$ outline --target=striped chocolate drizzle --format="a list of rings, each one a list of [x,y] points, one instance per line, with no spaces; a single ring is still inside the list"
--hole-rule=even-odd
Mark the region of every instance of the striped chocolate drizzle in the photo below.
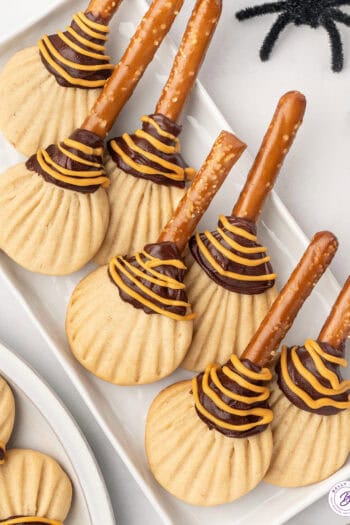
[[[175,320],[191,320],[194,314],[188,313],[190,306],[188,302],[183,281],[186,268],[181,259],[175,244],[166,242],[146,245],[144,250],[132,257],[114,256],[109,263],[109,275],[118,288],[121,298],[136,308],[143,309],[146,314],[161,314]]]
[[[277,366],[278,382],[281,389],[292,403],[304,410],[324,415],[332,415],[350,408],[350,381],[343,380],[338,367],[347,367],[347,362],[343,355],[343,350],[334,348],[328,344],[309,339],[300,347],[296,346],[289,348],[284,346],[282,350],[280,360]]]
[[[108,38],[109,27],[94,20],[92,13],[79,12],[73,16],[72,22],[65,32],[60,31],[54,35],[44,35],[38,43],[41,58],[45,66],[55,77],[58,83],[66,87],[78,87],[87,89],[103,87],[115,67],[110,62],[110,57],[105,54],[105,44]]]
[[[186,165],[180,153],[180,144],[178,136],[182,128],[166,117],[160,114],[141,117],[142,129],[138,129],[132,134],[125,133],[120,137],[112,139],[108,144],[109,151],[115,163],[125,172],[137,177],[147,179],[159,184],[176,186],[181,188],[185,187],[186,180],[193,177],[195,171]]]
[[[207,231],[195,234],[190,240],[189,245],[193,256],[210,278],[221,286],[233,292],[248,294],[259,294],[274,286],[276,274],[272,272],[270,258],[266,253],[266,248],[257,243],[256,226],[252,221],[231,216],[220,216],[217,229],[211,232]]]
[[[192,383],[192,388],[197,414],[207,425],[210,429],[214,429],[229,437],[246,437],[263,431],[273,418],[273,414],[267,403],[270,394],[269,390],[263,383],[271,380],[272,376],[270,371],[266,368],[261,368],[246,359],[240,359],[234,354],[229,361],[223,366],[212,364],[208,366],[204,372],[193,378]]]
[[[34,171],[43,176],[45,180],[65,188],[78,191],[85,193],[91,193],[97,190],[100,186],[107,187],[109,184],[109,180],[105,173],[102,157],[104,150],[104,144],[102,139],[93,133],[82,129],[74,130],[73,135],[56,145],[51,145],[45,149],[40,150],[28,159],[26,165],[29,170]]]

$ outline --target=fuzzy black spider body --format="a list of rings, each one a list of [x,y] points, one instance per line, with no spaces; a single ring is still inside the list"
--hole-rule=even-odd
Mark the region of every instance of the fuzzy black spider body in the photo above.
[[[324,27],[329,35],[332,53],[332,69],[335,71],[341,71],[343,67],[343,48],[340,34],[335,22],[340,22],[350,27],[350,16],[339,9],[342,6],[350,5],[350,0],[286,0],[267,3],[239,11],[236,15],[240,21],[266,14],[279,14],[266,37],[260,51],[260,56],[263,61],[268,60],[275,44],[279,36],[286,26],[292,23],[298,26],[303,25],[307,25],[313,28]]]

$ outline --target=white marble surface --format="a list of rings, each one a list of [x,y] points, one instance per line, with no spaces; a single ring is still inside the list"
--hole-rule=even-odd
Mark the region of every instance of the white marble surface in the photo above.
[[[227,0],[224,4],[224,13],[201,74],[201,80],[238,135],[248,143],[250,151],[255,153],[279,95],[290,89],[299,89],[308,96],[308,108],[306,118],[294,148],[286,162],[284,171],[277,185],[277,191],[309,237],[318,229],[333,229],[342,244],[332,269],[340,282],[344,281],[350,270],[350,213],[348,204],[350,191],[350,159],[349,150],[350,128],[350,29],[342,29],[345,52],[345,70],[339,74],[332,73],[329,66],[330,54],[327,34],[322,30],[290,26],[281,38],[270,62],[263,64],[258,60],[258,47],[275,16],[238,24],[233,12],[252,3],[246,0]],[[0,339],[12,347],[38,370],[57,392],[75,417],[89,440],[103,471],[111,496],[119,525],[160,525],[159,519],[91,417],[87,409],[24,312],[16,302],[0,278]],[[350,519],[337,517],[329,508],[325,497],[287,523],[291,525],[337,525],[349,523]],[[27,18],[27,0],[13,0],[2,7],[1,28]],[[194,2],[186,0],[186,4],[172,32],[177,42],[185,19]],[[32,4],[38,11],[48,1],[36,0]]]

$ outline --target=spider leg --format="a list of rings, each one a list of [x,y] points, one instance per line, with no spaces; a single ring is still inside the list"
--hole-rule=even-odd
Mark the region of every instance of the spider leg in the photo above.
[[[340,22],[348,26],[350,26],[350,15],[347,14],[338,9],[330,9],[329,12],[331,16],[332,19],[338,22]]]
[[[332,7],[342,6],[349,5],[350,7],[350,0],[333,0],[331,3]]]
[[[339,31],[334,22],[330,17],[326,16],[322,18],[321,24],[327,31],[329,35],[331,45],[332,57],[332,68],[334,72],[338,72],[342,70],[343,66],[344,59],[343,54],[343,48],[341,39]]]
[[[265,4],[243,9],[236,13],[236,18],[241,21],[265,14],[270,14],[277,13],[281,11],[285,8],[286,1],[277,1],[275,2],[265,3]]]
[[[263,62],[269,59],[270,55],[275,44],[278,39],[280,34],[287,25],[292,22],[292,16],[288,13],[284,13],[279,15],[279,16],[275,22],[272,26],[264,41],[260,50],[260,57]]]

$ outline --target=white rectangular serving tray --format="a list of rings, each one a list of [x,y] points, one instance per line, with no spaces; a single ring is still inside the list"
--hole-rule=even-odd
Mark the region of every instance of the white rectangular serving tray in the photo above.
[[[66,277],[49,277],[32,274],[19,267],[3,254],[0,254],[0,272],[10,285],[14,293],[29,313],[54,354],[61,363],[103,430],[165,523],[180,525],[241,524],[278,525],[284,522],[327,492],[336,481],[350,477],[350,461],[329,480],[309,487],[296,489],[279,489],[264,483],[248,495],[233,503],[213,508],[194,507],[181,502],[168,494],[157,484],[149,470],[144,450],[144,424],[149,405],[158,392],[170,383],[191,375],[181,369],[167,379],[152,385],[136,387],[119,387],[105,383],[85,371],[74,359],[67,343],[64,327],[66,307],[76,283],[92,269],[93,264],[73,275]],[[259,227],[259,237],[268,247],[274,266],[278,273],[278,285],[284,283],[307,245],[307,239],[274,191],[266,205]],[[182,141],[184,157],[198,169],[221,129],[231,129],[202,86],[198,82],[190,99],[183,125]],[[141,115],[151,113],[171,64],[175,48],[168,38],[142,80],[135,94],[119,118],[112,134],[136,129]],[[329,271],[317,287],[286,340],[301,344],[306,337],[316,336],[339,290],[339,286]],[[0,44],[0,67],[17,50],[34,43],[44,33],[50,33],[67,25],[73,12],[85,7],[82,0],[62,1],[62,6],[55,9],[54,16],[47,16],[25,30],[17,37]],[[146,8],[145,0],[128,0],[123,3],[112,24],[110,53],[117,62]],[[229,213],[252,162],[251,154],[245,153],[213,202],[201,226],[213,228],[219,213]],[[0,144],[0,171],[23,159],[1,137]],[[285,172],[282,176],[293,176]]]

